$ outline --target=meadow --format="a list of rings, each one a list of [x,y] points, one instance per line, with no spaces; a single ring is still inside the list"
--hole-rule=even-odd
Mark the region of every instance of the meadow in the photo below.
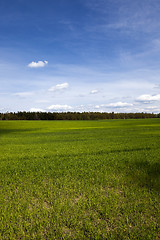
[[[115,120],[93,121],[0,121],[0,239],[4,240],[31,239],[133,239],[160,239],[160,119],[141,119],[137,120]]]

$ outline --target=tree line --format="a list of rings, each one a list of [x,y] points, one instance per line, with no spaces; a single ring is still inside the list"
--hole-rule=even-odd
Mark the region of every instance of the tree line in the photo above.
[[[156,114],[152,113],[118,113],[110,112],[112,113],[102,112],[103,113],[97,112],[50,112],[30,112],[22,111],[24,112],[19,111],[21,112],[14,112],[0,113],[0,120],[94,120],[113,119],[135,119],[154,118],[160,118],[160,113]]]

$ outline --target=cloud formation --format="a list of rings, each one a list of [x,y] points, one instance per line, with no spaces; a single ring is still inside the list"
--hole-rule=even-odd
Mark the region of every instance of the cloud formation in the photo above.
[[[57,111],[67,111],[72,110],[72,107],[68,105],[60,105],[56,104],[58,105],[52,105],[47,108],[48,110]]]
[[[155,95],[146,94],[139,96],[137,99],[137,101],[144,102],[159,101],[160,101],[160,94]]]
[[[103,107],[109,107],[120,108],[132,106],[134,105],[126,102],[115,102],[117,103],[113,103],[101,105]]]
[[[48,63],[48,61],[40,61],[36,62],[32,62],[28,64],[28,67],[33,68],[45,67]]]
[[[59,90],[67,89],[69,86],[70,85],[66,82],[67,83],[57,84],[56,86],[52,86],[52,87],[48,89],[48,91],[53,92]]]
[[[44,112],[46,111],[40,108],[32,108],[31,107],[30,112]]]

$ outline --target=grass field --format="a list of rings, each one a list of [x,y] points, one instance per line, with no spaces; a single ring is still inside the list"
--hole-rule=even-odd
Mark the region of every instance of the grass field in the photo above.
[[[140,120],[117,120],[95,121],[0,121],[0,211],[0,239],[4,240],[25,239],[102,239],[160,239],[160,119],[142,119]]]

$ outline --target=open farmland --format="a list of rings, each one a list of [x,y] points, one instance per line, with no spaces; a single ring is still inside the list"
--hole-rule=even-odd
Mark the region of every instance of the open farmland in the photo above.
[[[86,239],[160,239],[160,119],[142,119],[140,120],[117,120],[95,121],[0,121],[0,208],[0,239]]]

